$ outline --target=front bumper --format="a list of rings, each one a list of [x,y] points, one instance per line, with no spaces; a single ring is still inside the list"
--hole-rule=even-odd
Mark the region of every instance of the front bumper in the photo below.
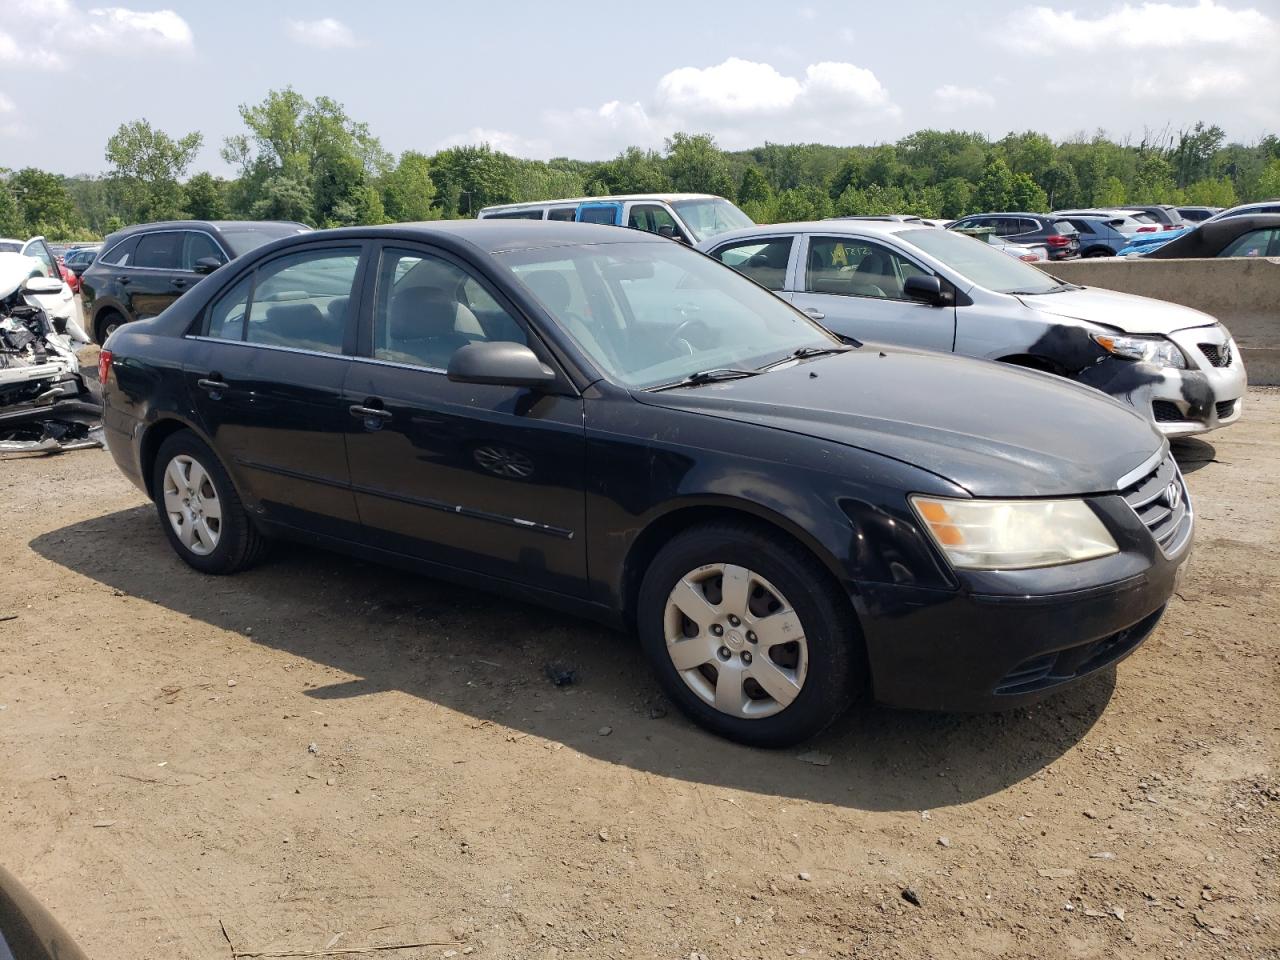
[[[1085,369],[1077,378],[1132,406],[1151,420],[1159,432],[1168,437],[1179,437],[1205,433],[1232,424],[1240,418],[1247,389],[1247,374],[1238,348],[1224,327],[1213,325],[1180,330],[1168,336],[1188,358],[1189,366],[1181,370],[1109,357]]]
[[[850,584],[850,593],[863,629],[875,699],[890,706],[943,711],[1003,710],[1029,704],[1122,660],[1135,650],[1155,628],[1174,589],[1179,571],[1189,555],[1194,520],[1188,508],[1176,531],[1160,525],[1150,512],[1160,504],[1142,505],[1154,489],[1163,489],[1173,467],[1164,465],[1133,485],[1127,495],[1098,498],[1094,502],[1121,549],[1119,554],[1093,561],[1035,570],[965,574],[957,591],[929,589],[897,584]],[[1135,516],[1156,525],[1150,530],[1134,522]]]

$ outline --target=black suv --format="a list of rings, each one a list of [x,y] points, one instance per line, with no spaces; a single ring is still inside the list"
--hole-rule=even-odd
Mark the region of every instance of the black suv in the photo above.
[[[1077,229],[1070,221],[1058,216],[1021,212],[1002,212],[981,214],[968,216],[954,222],[947,228],[953,230],[991,227],[996,235],[1016,244],[1044,245],[1047,249],[1050,260],[1063,260],[1078,256],[1080,247]]]
[[[106,237],[99,256],[81,277],[84,308],[90,331],[100,345],[119,325],[159,314],[205,275],[260,245],[312,229],[304,224],[282,221],[169,221],[129,227]]]

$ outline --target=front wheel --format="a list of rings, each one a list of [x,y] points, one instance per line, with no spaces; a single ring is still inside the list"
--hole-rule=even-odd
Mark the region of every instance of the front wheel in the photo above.
[[[265,550],[266,542],[249,517],[226,471],[210,447],[189,430],[182,430],[165,439],[158,452],[154,466],[152,491],[162,525],[173,548],[184,561],[201,572],[212,574],[232,573],[255,564]]]
[[[833,722],[853,700],[855,663],[861,639],[850,607],[817,559],[792,540],[750,523],[724,522],[693,527],[671,540],[653,560],[641,585],[637,614],[640,640],[666,694],[695,722],[725,737],[753,746],[784,747],[811,737]]]

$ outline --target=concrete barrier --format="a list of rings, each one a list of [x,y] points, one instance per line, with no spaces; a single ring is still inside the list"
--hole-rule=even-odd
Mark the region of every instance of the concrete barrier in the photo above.
[[[1208,313],[1226,325],[1241,348],[1251,384],[1280,385],[1280,259],[1238,258],[1181,260],[1129,258],[1092,258],[1042,264],[1047,271],[1067,281],[1140,295],[1182,304]]]

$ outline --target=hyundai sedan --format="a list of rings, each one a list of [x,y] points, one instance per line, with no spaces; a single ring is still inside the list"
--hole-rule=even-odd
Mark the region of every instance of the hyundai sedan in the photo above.
[[[836,338],[781,299],[703,255],[657,236],[591,225],[491,220],[316,232],[273,243],[224,266],[158,317],[119,328],[101,355],[109,446],[117,465],[154,501],[160,525],[180,558],[207,574],[228,574],[253,564],[273,537],[301,540],[540,602],[635,631],[665,691],[692,719],[725,736],[756,745],[792,744],[827,726],[856,696],[929,709],[990,709],[1021,705],[1112,665],[1138,647],[1160,618],[1192,538],[1192,511],[1169,447],[1142,416],[1092,390],[1036,372],[906,350],[863,348]]]

